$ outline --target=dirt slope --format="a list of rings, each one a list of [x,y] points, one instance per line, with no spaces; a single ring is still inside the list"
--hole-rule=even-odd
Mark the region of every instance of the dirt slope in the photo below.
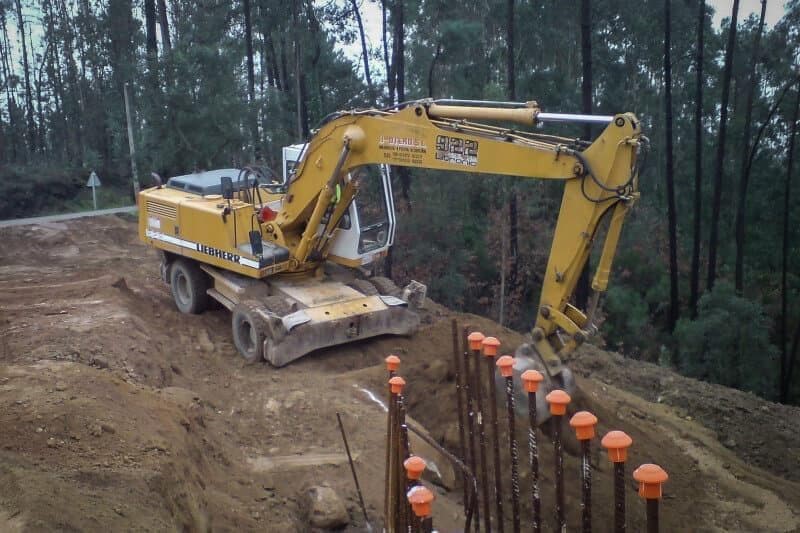
[[[500,337],[510,352],[521,342],[520,336],[479,317],[455,315],[434,305],[425,328],[412,338],[382,338],[319,352],[283,369],[242,363],[231,344],[228,312],[212,311],[200,316],[179,315],[172,305],[168,289],[158,280],[156,256],[137,242],[133,221],[111,217],[0,230],[0,493],[0,531],[307,531],[306,493],[312,485],[329,484],[343,496],[350,515],[349,531],[365,530],[334,418],[337,411],[344,417],[373,525],[382,511],[384,414],[370,395],[384,396],[383,358],[392,351],[402,357],[412,415],[453,450],[457,446],[451,360],[450,317]],[[800,529],[800,410],[768,403],[746,394],[685,379],[665,370],[587,347],[572,360],[582,392],[573,407],[591,409],[600,419],[599,433],[622,428],[634,437],[631,465],[656,461],[671,473],[662,512],[663,531],[792,531]],[[599,451],[595,458],[594,516],[597,531],[608,531],[611,515],[611,479],[607,460]],[[460,492],[441,489],[436,504],[436,526],[445,531],[459,530]],[[579,500],[575,443],[569,443],[567,492],[571,527],[577,527]],[[552,520],[552,454],[547,436],[543,437],[544,509]],[[643,507],[630,483],[628,494],[631,531],[643,530]]]

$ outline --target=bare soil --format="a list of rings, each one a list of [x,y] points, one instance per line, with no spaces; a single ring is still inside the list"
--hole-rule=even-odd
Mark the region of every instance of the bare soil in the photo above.
[[[127,218],[105,217],[0,230],[0,531],[309,531],[307,496],[310,487],[328,484],[340,494],[350,513],[349,531],[365,530],[336,422],[336,412],[342,413],[373,526],[379,527],[382,512],[385,415],[378,401],[385,396],[384,356],[393,352],[401,356],[411,415],[450,450],[458,449],[451,341],[451,318],[499,337],[511,353],[523,337],[481,317],[457,314],[431,303],[423,329],[411,338],[384,337],[314,353],[280,370],[265,364],[249,365],[237,356],[230,337],[230,315],[222,309],[194,317],[175,311],[168,288],[159,279],[156,255],[137,241],[135,223]],[[580,391],[570,410],[589,409],[600,418],[598,433],[621,428],[634,438],[628,470],[644,462],[657,462],[670,473],[662,506],[662,531],[800,531],[800,409],[773,404],[748,394],[684,378],[667,370],[586,346],[568,363],[578,376]],[[613,516],[611,466],[595,441],[593,511],[596,531],[610,531]],[[436,487],[435,524],[442,532],[462,529],[461,489]],[[570,436],[567,443],[567,502],[570,530],[578,529],[580,520],[577,445]],[[553,512],[552,447],[546,428],[542,434],[543,511],[550,530]],[[629,531],[644,530],[644,509],[629,474],[628,499]],[[524,512],[527,519],[528,478],[522,480]],[[523,472],[527,472],[524,439],[520,440]]]

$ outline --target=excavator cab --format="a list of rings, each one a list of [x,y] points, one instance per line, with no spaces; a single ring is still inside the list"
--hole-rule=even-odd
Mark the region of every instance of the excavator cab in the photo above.
[[[387,254],[389,249],[394,243],[396,224],[395,208],[393,198],[390,169],[389,165],[365,165],[353,169],[347,178],[357,184],[358,192],[342,219],[330,244],[328,260],[349,267],[359,267],[368,265]],[[288,184],[293,177],[294,171],[304,154],[305,145],[298,144],[283,147],[283,161],[284,183]],[[323,218],[321,225],[327,224],[327,219]]]

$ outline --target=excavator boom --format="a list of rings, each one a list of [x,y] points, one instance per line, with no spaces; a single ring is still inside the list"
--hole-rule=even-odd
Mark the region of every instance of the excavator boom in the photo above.
[[[599,264],[592,285],[596,294],[606,290],[612,262],[625,216],[637,197],[639,151],[645,142],[638,119],[629,113],[608,117],[549,114],[544,120],[606,122],[606,127],[594,142],[519,131],[511,128],[477,123],[472,120],[502,121],[528,125],[536,125],[541,114],[534,102],[518,107],[479,107],[420,101],[397,110],[381,111],[372,110],[341,113],[330,118],[313,137],[290,185],[283,208],[277,219],[285,235],[295,232],[293,255],[301,266],[325,257],[324,242],[317,228],[328,211],[336,187],[342,188],[344,198],[356,195],[355,187],[343,177],[360,166],[377,164],[566,181],[542,289],[536,324],[532,331],[534,347],[545,363],[548,374],[555,376],[563,370],[560,361],[592,334],[594,327],[589,319],[595,310],[580,310],[569,303],[589,255],[602,220],[608,216],[609,225]],[[334,229],[339,221],[333,217],[326,223]]]
[[[362,186],[360,175],[368,168],[393,166],[473,173],[564,181],[564,190],[541,292],[536,322],[531,332],[532,343],[519,349],[520,360],[535,360],[551,379],[569,388],[570,374],[560,361],[595,332],[593,321],[600,293],[605,291],[625,216],[638,197],[639,152],[646,144],[639,121],[631,112],[608,117],[542,113],[535,102],[497,103],[428,99],[391,108],[347,111],[330,115],[301,150],[295,169],[281,187],[248,182],[249,170],[234,186],[230,177],[222,177],[218,195],[198,177],[186,180],[186,191],[152,189],[142,192],[140,223],[141,239],[165,251],[165,279],[175,274],[169,265],[177,256],[200,263],[205,275],[193,273],[185,260],[186,277],[214,281],[207,293],[234,311],[234,339],[251,334],[256,346],[265,345],[254,357],[266,356],[273,364],[284,364],[316,348],[384,333],[410,333],[416,325],[404,307],[410,299],[418,306],[425,287],[418,284],[403,292],[386,286],[387,280],[361,280],[347,287],[323,283],[323,268],[333,262],[355,267],[378,256],[359,247],[356,255],[361,262],[345,259],[335,244],[359,222],[352,208]],[[589,309],[579,309],[570,302],[603,220],[608,220],[601,255],[592,284],[594,292]],[[593,142],[541,133],[516,126],[535,126],[545,122],[591,122],[606,126]],[[386,248],[392,244],[385,231],[372,245]],[[172,288],[180,309],[179,285]],[[200,187],[200,194],[187,195],[191,187]],[[361,232],[378,231],[367,225]],[[237,315],[244,326],[237,331]],[[243,352],[244,339],[236,345]],[[391,191],[383,197],[391,203]]]

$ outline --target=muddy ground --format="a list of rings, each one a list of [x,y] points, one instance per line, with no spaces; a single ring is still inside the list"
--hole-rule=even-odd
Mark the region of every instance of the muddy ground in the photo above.
[[[370,394],[384,396],[383,358],[389,353],[401,355],[411,413],[441,444],[458,449],[451,351],[451,318],[497,336],[511,352],[523,338],[483,318],[455,314],[433,305],[422,330],[411,338],[381,338],[316,353],[282,369],[243,363],[231,343],[228,311],[214,310],[199,316],[180,315],[173,307],[168,288],[159,280],[156,255],[137,242],[135,223],[130,219],[107,217],[0,230],[0,531],[309,531],[308,494],[311,487],[329,485],[342,497],[349,515],[348,531],[365,531],[334,415],[342,413],[373,526],[379,527],[382,513],[385,416]],[[570,361],[581,390],[570,409],[590,409],[600,418],[599,433],[622,428],[634,438],[629,467],[656,461],[670,473],[662,508],[662,531],[800,531],[800,409],[772,404],[747,394],[683,378],[669,371],[587,346]],[[599,449],[593,459],[595,531],[609,531],[612,516],[610,464]],[[435,523],[442,532],[462,528],[460,489],[436,488]],[[580,527],[577,445],[567,442],[567,500],[570,530]],[[543,506],[548,524],[553,523],[552,448],[545,432],[542,440]],[[643,531],[644,509],[631,479],[628,489],[629,531]],[[521,482],[527,512],[527,477]]]

